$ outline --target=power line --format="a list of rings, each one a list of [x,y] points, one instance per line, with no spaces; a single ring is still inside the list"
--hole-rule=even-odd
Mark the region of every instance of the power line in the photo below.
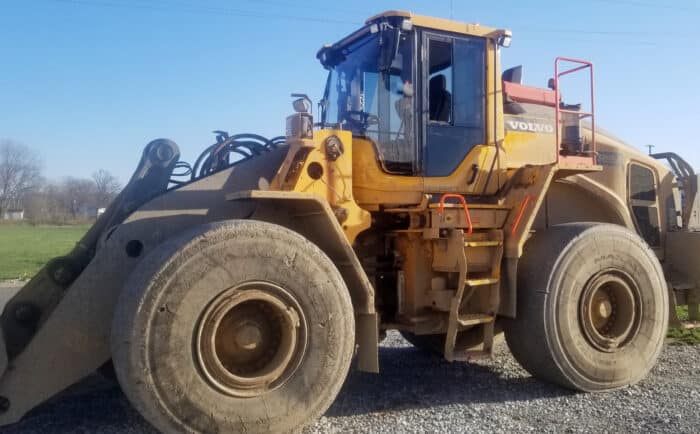
[[[604,44],[607,46],[644,46],[653,47],[659,45],[658,41],[630,40],[615,40],[611,41],[608,39],[602,40],[604,39],[577,38],[575,34],[571,35],[565,35],[556,38],[556,40],[566,42],[567,44],[572,43],[581,43],[589,45]],[[549,37],[525,34],[514,39],[514,42],[519,40],[524,41],[543,41],[552,42],[553,38]]]
[[[121,2],[114,0],[48,0],[54,2],[97,7],[104,7],[128,9],[141,9],[168,12],[175,10],[207,15],[228,16],[245,18],[278,19],[307,22],[337,24],[346,24],[358,26],[364,22],[338,19],[276,13],[198,4],[174,0],[134,0],[134,2]],[[647,36],[650,32],[636,31],[620,31],[542,28],[520,28],[525,33],[540,33],[570,35],[625,36],[630,37]],[[666,32],[655,34],[654,39],[664,38],[693,36],[689,33],[673,33]],[[630,41],[624,43],[638,45],[658,45],[652,41]],[[285,2],[275,2],[268,0],[257,0],[256,3],[263,3],[292,4]],[[627,0],[605,0],[609,2],[627,2]],[[642,4],[638,2],[630,0],[629,3]],[[343,10],[335,8],[339,11]]]
[[[551,33],[572,34],[593,35],[616,36],[628,36],[632,37],[643,36],[648,36],[652,33],[648,31],[617,31],[595,30],[565,29],[530,28],[520,28],[521,31],[531,33]],[[665,33],[654,34],[654,38],[669,37],[684,37],[695,36],[689,32],[663,32]]]
[[[613,5],[632,6],[648,8],[662,9],[666,9],[684,11],[699,11],[700,9],[696,7],[695,8],[683,5],[679,6],[678,4],[672,5],[656,3],[651,3],[634,0],[592,0],[590,1],[601,3],[605,3]]]
[[[133,3],[109,1],[65,0],[48,0],[53,2],[98,7],[118,8],[127,9],[140,9],[167,12],[177,10],[207,15],[230,16],[234,17],[251,18],[278,19],[320,23],[339,24],[348,24],[357,25],[359,22],[327,18],[281,14],[274,13],[274,14],[248,10],[217,7],[185,4],[169,1],[170,2],[148,3]]]
[[[247,0],[248,3],[260,4],[273,6],[292,7],[295,9],[303,8],[312,9],[319,11],[326,11],[339,12],[345,14],[350,13],[363,14],[367,16],[374,15],[370,12],[364,12],[354,9],[350,9],[324,6],[308,5],[302,3],[298,3],[284,1],[262,0]],[[232,9],[225,7],[213,5],[204,5],[200,2],[175,1],[159,0],[139,0],[148,3],[177,4],[186,8],[201,8],[216,11],[221,11],[232,10]]]
[[[305,4],[303,2],[295,1],[284,1],[262,0],[248,0],[248,2],[256,4],[263,4],[283,6],[293,7],[294,9],[303,8],[309,9],[330,11],[335,12],[360,14],[366,17],[372,16],[376,14],[376,11],[361,11],[356,9],[346,8],[340,8],[336,6],[330,7],[329,6]]]

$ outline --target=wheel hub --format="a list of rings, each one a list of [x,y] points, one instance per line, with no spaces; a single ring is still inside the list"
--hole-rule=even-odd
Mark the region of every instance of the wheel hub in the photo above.
[[[584,335],[591,345],[603,352],[613,352],[625,346],[637,333],[641,317],[641,299],[640,292],[633,279],[628,275],[617,270],[608,270],[599,273],[591,278],[584,289],[580,302],[580,323]]]
[[[237,330],[235,335],[236,343],[241,349],[251,351],[256,349],[262,342],[262,333],[261,328],[257,325],[244,325]]]
[[[612,314],[612,310],[613,308],[612,303],[608,300],[602,300],[598,305],[598,314],[601,318],[605,319],[609,318]]]
[[[258,396],[283,385],[298,368],[306,349],[307,329],[305,319],[298,304],[292,296],[282,288],[269,282],[248,282],[225,291],[214,299],[203,313],[197,326],[195,349],[200,370],[204,377],[212,386],[229,395],[239,397],[249,397]]]

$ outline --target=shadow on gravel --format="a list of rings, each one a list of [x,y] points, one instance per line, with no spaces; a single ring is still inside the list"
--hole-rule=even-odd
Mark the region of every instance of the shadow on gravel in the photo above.
[[[478,364],[457,362],[450,363],[439,357],[411,347],[388,348],[383,346],[379,353],[381,374],[372,374],[352,369],[337,399],[326,414],[331,417],[359,415],[387,411],[392,411],[415,408],[425,408],[460,403],[491,403],[550,398],[572,395],[577,393],[559,387],[538,381],[531,377],[503,378],[496,369]]]
[[[410,347],[380,347],[381,374],[371,374],[352,370],[335,402],[325,415],[330,417],[351,416],[402,410],[438,407],[452,404],[485,403],[494,403],[553,398],[575,394],[570,391],[538,381],[528,376],[501,376],[497,364],[493,366],[494,362],[484,364],[450,363],[441,358]],[[3,428],[1,432],[14,434],[63,433],[157,433],[131,405],[115,383],[93,375],[30,412],[17,424]]]
[[[132,407],[117,385],[94,376],[70,388],[46,403],[39,406],[26,415],[19,423],[3,428],[2,433],[24,434],[33,433],[157,433]]]

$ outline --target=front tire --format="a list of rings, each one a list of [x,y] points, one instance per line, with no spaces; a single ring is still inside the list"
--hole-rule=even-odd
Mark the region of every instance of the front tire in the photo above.
[[[654,365],[662,349],[668,320],[668,295],[664,275],[658,260],[653,252],[639,236],[623,227],[605,224],[584,224],[579,223],[556,226],[535,234],[526,244],[518,272],[517,319],[506,322],[505,336],[512,353],[522,366],[534,376],[570,388],[583,391],[603,391],[633,384],[645,377]]]
[[[144,259],[131,276],[118,302],[112,328],[112,353],[117,376],[127,397],[149,422],[162,432],[283,432],[296,431],[325,412],[335,398],[347,375],[354,348],[354,316],[349,294],[341,275],[328,257],[317,247],[299,235],[281,226],[255,221],[232,221],[205,225],[165,243]]]

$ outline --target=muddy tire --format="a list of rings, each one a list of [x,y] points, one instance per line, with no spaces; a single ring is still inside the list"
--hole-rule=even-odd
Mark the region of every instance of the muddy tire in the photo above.
[[[517,319],[506,322],[505,336],[512,353],[522,366],[535,377],[572,389],[591,392],[613,389],[636,383],[646,376],[655,363],[662,349],[668,320],[668,296],[664,275],[657,257],[640,237],[623,227],[605,224],[579,224],[558,225],[537,233],[526,243],[518,271]]]
[[[129,278],[117,306],[112,328],[112,353],[118,380],[131,403],[150,423],[163,432],[297,432],[306,424],[321,416],[333,402],[346,377],[354,349],[354,316],[348,290],[338,270],[322,251],[299,235],[280,226],[256,221],[235,221],[205,225],[166,242],[146,257]]]

